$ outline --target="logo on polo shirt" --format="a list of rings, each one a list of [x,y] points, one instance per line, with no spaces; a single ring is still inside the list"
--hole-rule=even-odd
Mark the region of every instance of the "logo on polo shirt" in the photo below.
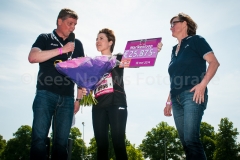
[[[189,45],[188,44],[184,47],[187,48]]]
[[[125,110],[125,108],[121,107],[119,107],[119,110]]]
[[[58,46],[58,44],[55,44],[51,43],[50,45],[54,46]]]

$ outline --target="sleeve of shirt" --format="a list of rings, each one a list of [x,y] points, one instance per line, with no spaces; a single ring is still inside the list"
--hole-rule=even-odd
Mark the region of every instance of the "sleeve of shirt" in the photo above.
[[[197,50],[201,57],[204,57],[205,55],[210,53],[213,52],[212,48],[210,46],[204,38],[200,36],[196,36],[195,39],[195,45]]]
[[[114,54],[114,56],[117,56],[116,59],[121,62],[123,55],[122,53],[117,53],[119,54]],[[118,66],[116,67],[120,70],[124,70],[124,66],[123,68],[119,68]]]
[[[116,53],[117,59],[117,60],[121,61],[121,60],[123,56],[123,54],[118,53],[117,55]]]
[[[86,56],[84,54],[84,52],[83,46],[80,40],[76,39],[75,40],[75,47],[74,52],[72,58],[82,57]]]
[[[47,35],[46,34],[42,34],[38,36],[36,40],[32,46],[32,48],[36,48],[34,47],[41,49],[41,50],[45,50],[46,46]]]

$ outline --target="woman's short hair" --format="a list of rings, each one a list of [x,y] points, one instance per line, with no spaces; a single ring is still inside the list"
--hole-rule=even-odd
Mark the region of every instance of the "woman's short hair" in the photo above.
[[[107,29],[109,28],[103,28],[105,29],[101,29],[98,34],[103,33],[105,34],[108,39],[109,42],[112,41],[112,45],[111,46],[110,51],[113,52],[115,44],[115,39],[116,41],[115,36],[113,30]]]
[[[184,13],[179,13],[178,15],[173,17],[170,21],[171,24],[174,18],[178,18],[180,22],[181,21],[186,21],[188,27],[187,32],[187,34],[193,36],[191,35],[196,35],[197,25],[190,16]]]

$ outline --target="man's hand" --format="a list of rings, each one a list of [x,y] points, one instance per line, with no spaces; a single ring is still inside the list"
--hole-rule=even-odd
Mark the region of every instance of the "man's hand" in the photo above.
[[[74,42],[68,42],[67,44],[62,47],[62,53],[64,53],[73,52],[75,47],[75,46]]]
[[[79,101],[75,101],[74,104],[74,114],[75,114],[79,111],[80,107],[80,102]]]

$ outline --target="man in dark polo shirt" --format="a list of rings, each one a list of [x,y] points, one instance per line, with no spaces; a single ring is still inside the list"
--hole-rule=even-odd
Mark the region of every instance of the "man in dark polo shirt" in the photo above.
[[[74,83],[69,79],[61,74],[55,69],[54,62],[58,60],[66,61],[70,57],[74,58],[79,57],[83,57],[84,53],[82,43],[77,38],[73,43],[68,38],[71,32],[73,32],[77,23],[78,15],[72,10],[65,8],[60,11],[57,20],[57,29],[53,30],[52,33],[44,34],[40,34],[33,45],[28,58],[30,63],[39,63],[39,69],[37,81],[37,89],[35,98],[32,106],[33,112],[32,137],[32,141],[30,155],[30,160],[46,159],[47,152],[45,141],[48,135],[52,121],[53,139],[52,155],[51,160],[66,160],[68,155],[67,151],[68,139],[73,118],[73,114],[77,113],[79,109],[79,100],[82,96],[83,92],[80,88],[77,92],[77,99],[74,103]]]

